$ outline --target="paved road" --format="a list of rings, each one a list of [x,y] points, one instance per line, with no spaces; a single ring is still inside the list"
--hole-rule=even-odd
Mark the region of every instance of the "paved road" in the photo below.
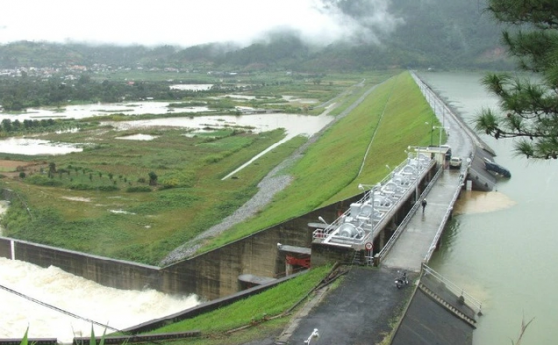
[[[316,327],[320,336],[314,344],[319,345],[333,345],[348,344],[355,345],[380,343],[386,335],[390,333],[393,327],[392,321],[399,315],[410,297],[413,290],[411,286],[398,290],[393,283],[399,274],[397,271],[385,268],[378,268],[353,266],[339,287],[326,295],[320,304],[313,308],[308,315],[299,321],[299,325],[289,338],[284,344],[303,344]]]

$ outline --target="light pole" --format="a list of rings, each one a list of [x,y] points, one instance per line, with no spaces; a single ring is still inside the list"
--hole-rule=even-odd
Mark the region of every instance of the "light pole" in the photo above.
[[[439,136],[439,147],[441,146],[441,142],[442,130],[444,129],[448,131],[449,131],[450,128],[449,127],[437,126],[433,126],[432,129],[432,131],[435,129],[440,129]],[[431,143],[432,141],[432,132],[431,133]]]
[[[433,140],[432,136],[433,136],[432,134],[434,129],[431,124],[430,135],[430,146],[432,146],[432,142]],[[430,125],[430,123],[429,122],[425,122],[425,125]]]

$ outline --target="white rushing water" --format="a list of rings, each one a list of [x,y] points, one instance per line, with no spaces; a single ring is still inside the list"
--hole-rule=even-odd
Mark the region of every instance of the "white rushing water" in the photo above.
[[[198,298],[194,295],[181,297],[167,295],[154,290],[136,291],[112,289],[70,274],[55,267],[44,268],[21,261],[0,258],[0,285],[73,314],[108,326],[115,329],[122,329],[184,310],[199,304]],[[90,335],[92,323],[72,317],[4,290],[0,288],[0,338],[21,338],[29,327],[29,337],[53,337],[64,343],[71,343],[74,336],[82,336],[86,337]],[[103,335],[104,327],[94,325],[96,335]]]

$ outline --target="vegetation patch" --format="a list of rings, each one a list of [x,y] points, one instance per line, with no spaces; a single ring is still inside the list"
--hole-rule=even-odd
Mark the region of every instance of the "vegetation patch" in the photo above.
[[[211,340],[230,338],[225,333],[240,327],[258,324],[258,328],[271,318],[281,315],[295,305],[326,277],[332,266],[322,266],[311,269],[306,273],[278,285],[257,295],[234,303],[226,307],[166,326],[151,332],[155,334],[169,332],[175,332],[194,329],[201,330],[203,336],[208,343],[203,342],[199,344],[212,344]],[[279,327],[285,324],[280,322]]]

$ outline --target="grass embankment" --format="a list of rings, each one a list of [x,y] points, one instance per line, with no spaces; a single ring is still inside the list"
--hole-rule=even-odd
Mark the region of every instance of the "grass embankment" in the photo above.
[[[396,167],[408,156],[405,152],[408,146],[426,145],[430,143],[431,122],[436,121],[434,115],[409,73],[405,72],[396,76],[379,86],[349,115],[341,120],[324,133],[320,140],[309,148],[302,159],[286,172],[294,177],[294,182],[274,198],[272,204],[253,218],[236,226],[208,244],[205,250],[211,249],[296,216],[304,214],[314,209],[359,193],[358,184],[375,184],[391,172],[385,166]],[[364,165],[360,176],[359,171],[364,161]]]
[[[324,279],[330,270],[332,266],[322,266],[310,270],[306,273],[283,283],[252,297],[242,300],[230,305],[208,313],[163,327],[150,333],[158,333],[177,332],[191,330],[200,330],[202,334],[202,339],[180,340],[172,343],[179,344],[183,343],[199,345],[236,344],[241,344],[249,340],[263,338],[270,334],[275,334],[283,329],[290,319],[290,315],[282,315],[302,299],[316,286]],[[234,337],[225,333],[228,331],[234,330],[244,326],[255,325],[259,326],[233,333]],[[265,321],[264,317],[272,320]]]

